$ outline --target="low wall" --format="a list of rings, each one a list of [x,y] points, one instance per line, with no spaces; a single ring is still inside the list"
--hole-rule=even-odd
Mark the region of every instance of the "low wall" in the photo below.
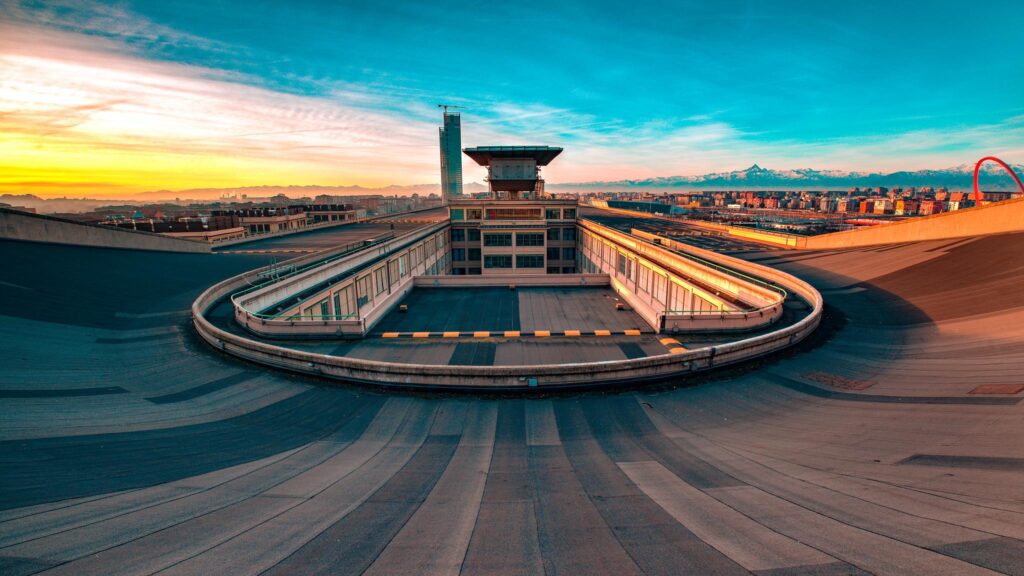
[[[166,236],[147,232],[123,229],[105,225],[86,224],[50,216],[33,214],[0,208],[0,238],[36,242],[125,249],[190,253],[211,253],[209,243]]]

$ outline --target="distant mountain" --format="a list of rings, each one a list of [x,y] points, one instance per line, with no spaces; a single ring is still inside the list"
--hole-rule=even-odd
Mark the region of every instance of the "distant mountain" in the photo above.
[[[140,202],[122,199],[59,198],[44,199],[32,194],[1,194],[0,199],[0,206],[11,206],[32,208],[43,214],[54,213],[77,213],[86,212],[100,207],[114,205],[129,205],[140,204]]]
[[[930,186],[969,191],[973,185],[973,163],[940,170],[901,171],[890,173],[872,173],[831,170],[800,169],[778,170],[763,168],[755,164],[747,169],[728,172],[712,173],[696,176],[676,176],[629,180],[550,184],[548,188],[554,190],[586,190],[639,188],[656,189],[796,189],[819,188],[842,189],[858,186],[863,187]],[[981,188],[988,190],[1016,190],[1016,186],[1010,176],[999,166],[989,163],[982,167]],[[1024,175],[1024,165],[1012,165],[1018,175]]]
[[[803,169],[779,170],[763,168],[756,164],[746,169],[693,176],[676,176],[629,180],[558,183],[548,183],[547,188],[552,191],[573,192],[639,189],[654,190],[779,189],[822,189],[841,190],[857,186],[861,187],[932,186],[964,191],[971,190],[974,164],[967,164],[940,170],[903,171],[888,173]],[[44,198],[29,194],[0,194],[0,204],[32,207],[43,213],[68,212],[84,212],[101,206],[152,203],[163,201],[218,201],[224,196],[234,196],[231,201],[270,197],[282,194],[294,199],[311,198],[320,195],[348,196],[361,195],[427,195],[440,192],[439,184],[418,184],[414,185],[394,185],[376,188],[357,186],[254,186],[231,188],[203,188],[180,190],[161,190],[122,195],[100,195],[75,198]],[[982,188],[991,191],[1017,189],[1011,177],[996,165],[989,163],[983,167]],[[486,185],[476,182],[464,184],[464,191],[471,194],[487,190]],[[1024,178],[1024,164],[1014,164],[1014,170]]]
[[[284,195],[292,199],[313,198],[319,195],[344,196],[374,195],[397,196],[409,196],[416,193],[425,196],[440,192],[439,184],[421,184],[417,185],[393,185],[377,188],[357,186],[323,186],[319,185],[299,186],[255,186],[231,188],[205,188],[178,190],[160,190],[121,195],[106,195],[98,194],[94,197],[85,196],[77,198],[43,198],[33,194],[0,194],[0,206],[6,205],[33,208],[42,214],[63,213],[80,213],[114,205],[135,205],[164,202],[176,203],[220,201],[224,195],[228,202],[243,202],[249,200]],[[464,192],[471,193],[485,191],[488,187],[476,182],[464,184]]]

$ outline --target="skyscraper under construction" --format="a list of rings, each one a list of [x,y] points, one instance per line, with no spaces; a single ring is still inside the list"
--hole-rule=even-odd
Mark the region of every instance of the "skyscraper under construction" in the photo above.
[[[441,105],[444,110],[443,127],[439,128],[441,181],[441,191],[444,204],[448,204],[449,200],[461,197],[463,192],[462,179],[461,122],[460,113],[449,111],[450,106]]]

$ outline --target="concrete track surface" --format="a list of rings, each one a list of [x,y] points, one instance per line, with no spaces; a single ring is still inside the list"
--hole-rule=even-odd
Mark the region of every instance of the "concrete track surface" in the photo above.
[[[188,306],[202,289],[222,278],[265,263],[270,254],[182,255],[1,242],[0,317],[0,574],[773,574],[1024,574],[1024,290],[1023,234],[826,252],[747,252],[744,257],[775,265],[813,282],[825,296],[828,316],[814,341],[774,359],[719,374],[698,386],[527,398],[407,395],[333,386],[249,365],[206,348],[190,331]]]

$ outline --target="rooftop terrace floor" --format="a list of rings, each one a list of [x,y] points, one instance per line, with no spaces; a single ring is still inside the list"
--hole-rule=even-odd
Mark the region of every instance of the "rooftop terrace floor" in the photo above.
[[[416,288],[402,303],[408,305],[408,312],[391,311],[378,325],[372,333],[432,331],[531,331],[544,330],[555,332],[570,330],[591,331],[601,329],[620,331],[633,329],[651,332],[651,327],[637,314],[629,310],[616,311],[615,306],[620,300],[612,290],[602,287],[521,287],[513,290],[506,287],[490,288]]]
[[[720,334],[659,335],[638,315],[630,310],[616,310],[617,294],[605,287],[448,288],[416,288],[401,302],[408,306],[408,312],[392,311],[362,340],[320,340],[278,343],[284,346],[323,354],[389,362],[442,365],[523,365],[598,362],[648,357],[735,340],[761,333]],[[225,302],[209,317],[236,333],[241,329],[231,321],[230,311]],[[792,322],[807,311],[799,302],[790,302],[782,322]]]
[[[364,339],[290,342],[281,345],[319,353],[372,360],[419,364],[450,365],[520,365],[607,361],[643,357],[667,353],[668,349],[645,321],[633,311],[614,309],[619,297],[606,287],[532,287],[515,289],[493,288],[416,288],[401,302],[409,307],[407,313],[394,308]],[[217,314],[221,321],[231,321],[228,312]],[[565,336],[567,332],[579,332],[579,336]],[[608,335],[596,335],[607,330]]]

